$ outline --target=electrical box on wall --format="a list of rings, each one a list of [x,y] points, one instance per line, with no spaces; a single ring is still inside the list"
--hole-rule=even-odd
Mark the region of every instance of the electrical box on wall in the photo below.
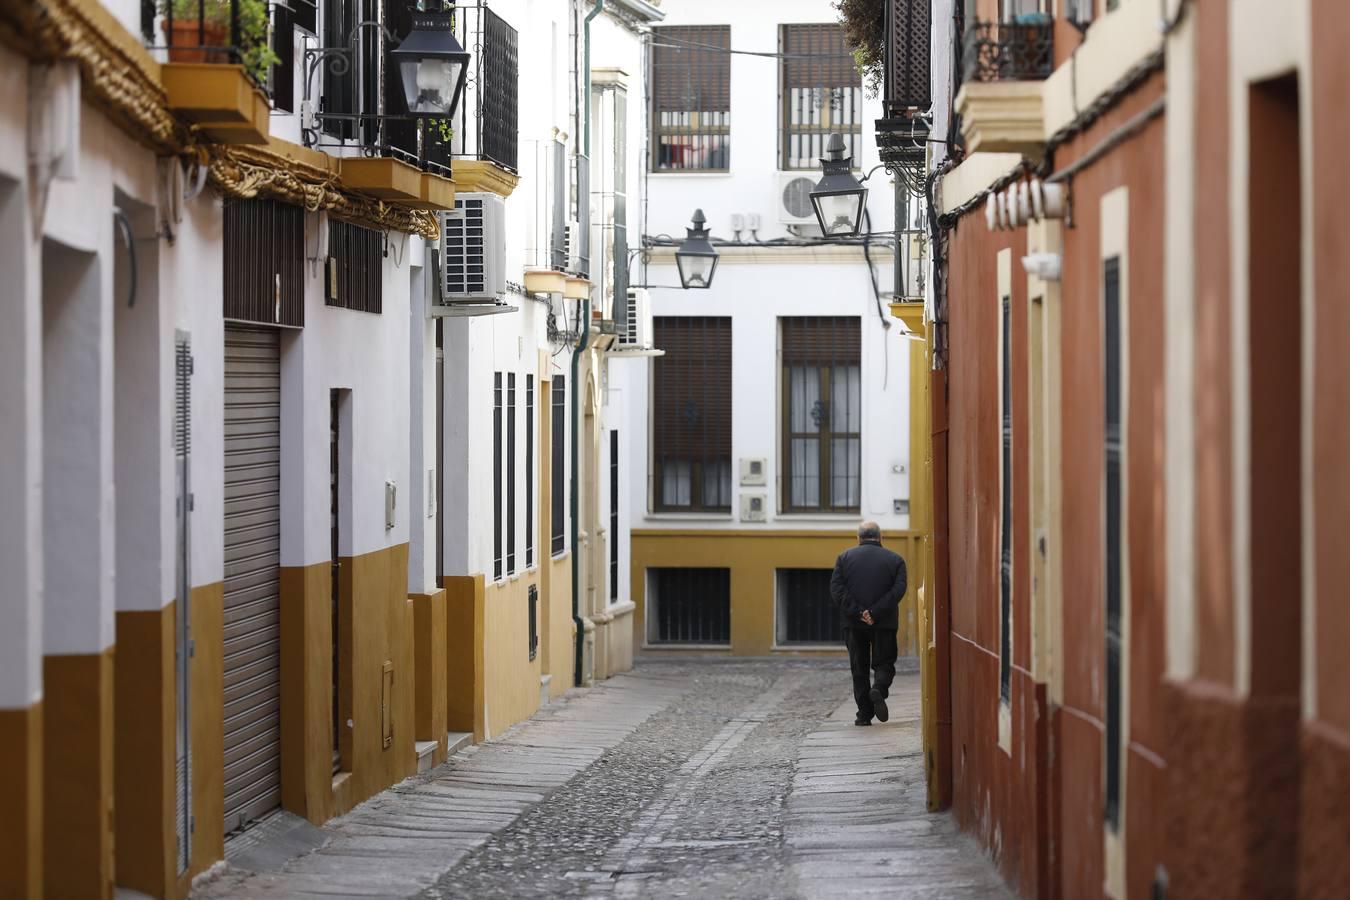
[[[766,504],[764,495],[746,494],[740,496],[740,520],[748,522],[762,522],[766,520]]]
[[[395,524],[396,502],[396,485],[394,481],[390,480],[385,482],[385,526],[386,530],[393,529]]]
[[[740,462],[740,484],[746,486],[761,486],[766,484],[766,459],[746,459],[742,458]]]

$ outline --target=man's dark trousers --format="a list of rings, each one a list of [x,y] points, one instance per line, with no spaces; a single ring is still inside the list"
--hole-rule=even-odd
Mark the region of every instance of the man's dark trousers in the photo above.
[[[857,624],[849,624],[844,627],[844,636],[849,655],[854,694],[860,718],[871,719],[875,714],[870,694],[871,687],[876,687],[883,698],[887,697],[895,675],[895,665],[898,653],[897,638],[897,629]]]

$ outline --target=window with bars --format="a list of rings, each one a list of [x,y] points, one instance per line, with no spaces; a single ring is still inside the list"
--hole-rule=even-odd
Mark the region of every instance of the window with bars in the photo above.
[[[664,26],[653,29],[651,65],[652,103],[652,169],[658,171],[724,171],[729,168],[730,136],[730,26]]]
[[[842,134],[851,156],[860,159],[862,127],[862,84],[852,56],[845,45],[842,27],[838,23],[781,25],[780,40],[781,51],[780,164],[783,170],[809,170],[818,168],[830,133]]]
[[[326,263],[326,277],[325,300],[327,305],[377,314],[382,312],[382,286],[384,247],[384,237],[381,232],[330,217],[328,256]]]
[[[857,512],[860,508],[861,480],[861,410],[860,319],[856,317],[793,317],[780,319],[783,369],[783,507],[788,512]]]
[[[516,570],[516,465],[516,373],[508,373],[506,392],[506,491],[505,512],[506,534],[506,569],[508,574],[514,574]]]
[[[494,580],[499,580],[504,576],[503,506],[503,373],[497,371],[494,375],[493,406],[493,567]]]
[[[551,383],[551,551],[554,556],[562,554],[566,548],[566,473],[565,469],[566,451],[566,378],[557,374]]]
[[[1000,547],[999,570],[1000,596],[1000,700],[1010,704],[1011,686],[1011,649],[1012,539],[1012,420],[1011,313],[1011,298],[1006,295],[1001,298],[1000,343],[1000,390],[1001,394],[1000,479],[1001,484],[999,538]]]
[[[533,374],[527,374],[525,382],[525,404],[526,410],[525,453],[525,565],[527,569],[534,565],[535,536],[534,531],[535,478],[535,379]]]
[[[732,396],[732,321],[730,317],[657,317],[654,321],[655,345],[665,350],[665,356],[654,359],[653,432],[653,497],[655,510],[730,512],[732,500],[731,445]]]
[[[676,644],[719,645],[730,643],[730,570],[721,568],[658,568],[649,570],[648,641],[653,644]]]
[[[779,645],[840,643],[842,636],[841,614],[830,598],[830,584],[832,569],[794,569],[777,570],[777,608],[776,638]]]
[[[609,452],[610,458],[609,474],[610,514],[609,532],[610,602],[618,602],[619,596],[619,436],[618,430],[610,430]]]
[[[1104,402],[1105,412],[1105,539],[1106,595],[1105,624],[1106,687],[1104,818],[1108,827],[1115,831],[1119,830],[1121,791],[1122,683],[1123,518],[1122,469],[1123,458],[1120,257],[1111,257],[1105,261],[1103,271]]]
[[[322,93],[319,103],[320,112],[331,114],[351,115],[357,112],[356,73],[360,70],[354,65],[347,70],[335,71],[334,67],[325,65],[322,69]],[[322,15],[323,47],[348,47],[352,32],[360,20],[357,15],[357,0],[323,0]],[[347,139],[355,138],[357,131],[354,120],[326,118],[322,120],[322,131],[336,138]]]
[[[304,325],[304,212],[301,207],[269,199],[226,200],[224,207],[224,257],[223,316],[230,320],[300,327]]]

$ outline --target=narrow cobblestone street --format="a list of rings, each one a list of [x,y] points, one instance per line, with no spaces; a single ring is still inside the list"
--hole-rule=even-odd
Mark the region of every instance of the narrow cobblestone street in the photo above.
[[[197,890],[201,897],[361,896],[382,897],[829,897],[875,895],[906,898],[1004,897],[1006,892],[982,853],[944,815],[926,813],[920,745],[918,676],[897,677],[889,725],[853,728],[847,670],[841,661],[696,661],[650,661],[587,692],[571,695],[495,741],[465,750],[440,767],[396,786],[321,829],[306,828],[310,843],[290,860],[265,852],[235,853],[227,869]]]

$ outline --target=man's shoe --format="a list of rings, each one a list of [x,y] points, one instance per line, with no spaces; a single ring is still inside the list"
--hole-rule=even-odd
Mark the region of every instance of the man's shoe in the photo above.
[[[887,722],[889,718],[889,713],[885,698],[879,689],[874,688],[870,691],[870,695],[876,718],[881,722]]]
[[[855,718],[854,726],[870,726],[872,723],[870,718],[865,718],[860,715]]]

